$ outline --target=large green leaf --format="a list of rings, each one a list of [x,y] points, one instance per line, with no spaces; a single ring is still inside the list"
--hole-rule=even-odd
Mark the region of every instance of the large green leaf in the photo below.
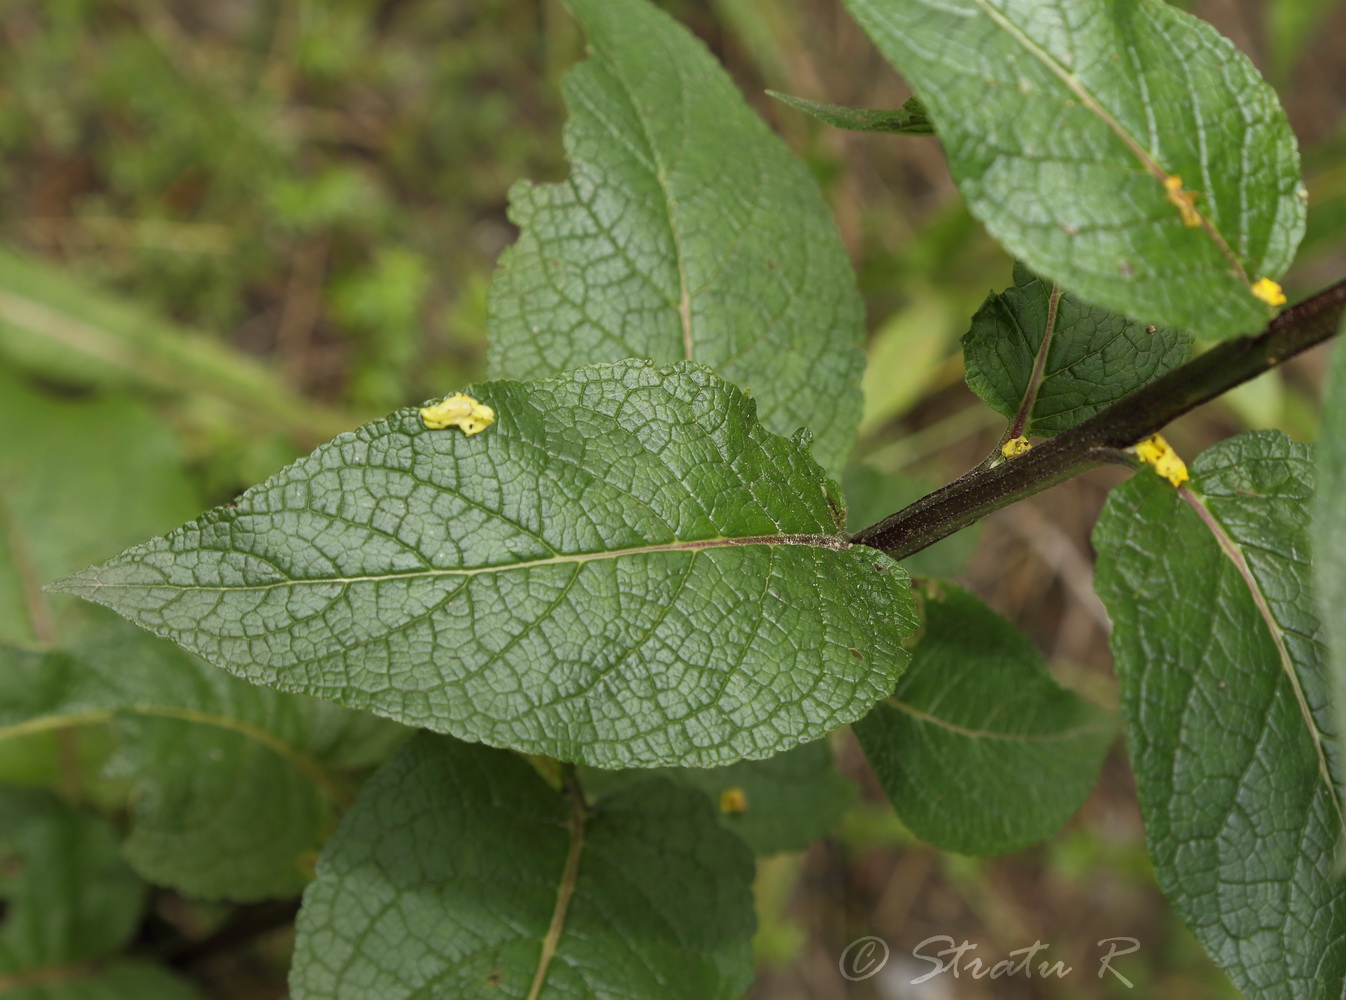
[[[135,933],[142,912],[146,886],[122,861],[114,832],[102,819],[75,810],[44,793],[0,787],[0,994],[8,1000],[191,1000],[198,995],[184,982],[151,964],[116,957]]]
[[[854,720],[891,689],[908,658],[900,643],[915,625],[905,572],[874,550],[851,546],[839,531],[845,514],[835,485],[824,478],[800,439],[779,439],[756,423],[753,399],[698,365],[630,361],[530,383],[491,382],[469,390],[497,413],[497,424],[470,438],[456,429],[428,430],[416,409],[406,409],[335,439],[220,510],[60,583],[254,682],[315,695],[462,737],[607,767],[671,763],[709,766],[770,755]]]
[[[1067,430],[1190,358],[1191,338],[1186,332],[1140,324],[1103,308],[1084,303],[1069,293],[1057,293],[1055,309],[1051,308],[1054,286],[1016,263],[1013,286],[1002,293],[989,295],[962,340],[968,386],[987,404],[1012,420],[1026,402],[1031,406],[1023,434],[1051,435]]]
[[[655,773],[705,793],[715,807],[721,825],[743,839],[758,856],[800,850],[827,833],[856,798],[856,787],[837,772],[827,742],[822,739],[759,761],[745,761],[717,768],[675,768],[608,771],[587,768],[584,773],[585,787],[598,791],[617,788]]]
[[[1346,517],[1346,418],[1346,352],[1339,342],[1333,349],[1331,367],[1325,393],[1320,440],[1316,450],[1318,483],[1313,511],[1314,584],[1328,641],[1332,693],[1337,707],[1337,732],[1346,734],[1346,613]],[[1339,798],[1346,795],[1345,785],[1339,787]]]
[[[127,786],[132,823],[123,847],[128,860],[144,878],[198,897],[244,899],[295,894],[307,883],[306,857],[314,853],[352,792],[347,786],[352,769],[370,765],[390,752],[401,731],[390,723],[300,696],[282,694],[242,682],[137,629],[122,624],[92,633],[68,652],[41,654],[0,647],[0,745],[63,729],[114,726],[117,746],[102,773],[118,787]]]
[[[490,370],[493,377],[530,378],[555,374],[587,364],[640,357],[664,363],[694,359],[755,394],[764,426],[783,435],[805,425],[815,432],[814,455],[836,477],[853,442],[861,406],[863,311],[850,265],[824,202],[806,169],[750,109],[704,45],[646,0],[568,0],[589,38],[590,59],[566,75],[564,90],[571,117],[564,134],[572,175],[558,185],[519,184],[511,193],[511,218],[522,228],[519,242],[504,254],[490,293]]]
[[[1108,714],[1056,684],[1040,655],[1025,636],[969,592],[942,582],[925,588],[924,626],[909,669],[891,695],[853,728],[896,812],[913,832],[941,849],[970,854],[996,854],[1015,850],[1051,836],[1077,811],[1093,787],[1117,727]]]
[[[1331,776],[1340,773],[1339,748],[1328,701],[1325,657],[1311,593],[1308,534],[1313,468],[1309,450],[1276,432],[1242,434],[1203,453],[1192,466],[1192,487],[1177,491],[1147,470],[1114,490],[1093,534],[1099,557],[1096,585],[1113,621],[1112,646],[1121,685],[1125,722],[1149,849],[1162,890],[1211,955],[1248,997],[1340,998],[1346,990],[1346,884],[1334,872],[1335,847],[1342,833],[1342,812]]]
[[[1222,337],[1255,331],[1267,322],[1270,307],[1251,293],[1254,282],[1283,274],[1304,231],[1305,201],[1295,140],[1274,93],[1260,78],[1250,62],[1209,26],[1159,0],[847,0],[853,14],[921,97],[941,137],[953,175],[971,210],[1013,255],[1085,299],[1137,319]],[[1170,191],[1164,182],[1180,177],[1182,190]]]
[[[184,520],[201,504],[185,474],[180,443],[147,406],[126,397],[102,396],[68,399],[39,391],[10,370],[0,370],[0,492],[0,640],[27,641],[68,634],[77,622],[77,601],[49,607],[40,586]]]
[[[590,803],[554,790],[525,762],[512,754],[423,734],[368,783],[320,858],[317,879],[305,894],[290,984],[297,1000],[423,997],[504,998],[658,997],[662,1000],[736,1000],[751,983],[752,865],[748,849],[718,826],[704,795],[655,778]]]

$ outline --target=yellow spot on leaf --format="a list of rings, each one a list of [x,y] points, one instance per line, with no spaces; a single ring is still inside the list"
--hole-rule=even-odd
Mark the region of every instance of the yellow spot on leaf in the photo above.
[[[1135,445],[1135,452],[1141,461],[1152,466],[1159,475],[1167,480],[1176,488],[1190,478],[1185,464],[1168,443],[1161,435],[1155,435]]]
[[[740,787],[730,787],[723,790],[720,797],[720,811],[727,814],[737,814],[745,812],[748,806],[746,794]]]
[[[1168,200],[1178,208],[1184,225],[1188,227],[1197,227],[1203,224],[1201,214],[1194,208],[1197,193],[1184,190],[1182,179],[1179,175],[1170,175],[1164,179],[1164,186],[1167,193]]]
[[[1002,456],[1006,458],[1012,458],[1023,454],[1030,450],[1032,446],[1026,437],[1021,435],[1004,443],[1001,449]]]
[[[440,429],[455,426],[462,430],[467,437],[480,432],[494,422],[495,414],[492,408],[469,396],[460,393],[446,397],[440,403],[420,409],[420,415],[426,427],[432,429]]]
[[[1252,285],[1251,292],[1257,298],[1274,307],[1282,306],[1288,301],[1282,288],[1278,283],[1270,279],[1263,277]]]

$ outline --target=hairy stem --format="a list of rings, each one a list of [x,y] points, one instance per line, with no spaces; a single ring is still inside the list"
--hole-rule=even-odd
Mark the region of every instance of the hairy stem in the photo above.
[[[853,536],[852,542],[881,550],[896,559],[903,559],[1000,508],[1106,462],[1129,462],[1123,451],[1156,432],[1178,417],[1335,335],[1346,307],[1345,279],[1280,313],[1262,333],[1225,342],[1141,388],[1100,413],[1018,457],[989,469],[977,469]]]

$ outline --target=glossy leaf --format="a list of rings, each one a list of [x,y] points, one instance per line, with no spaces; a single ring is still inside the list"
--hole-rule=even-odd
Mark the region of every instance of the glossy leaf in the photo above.
[[[588,34],[590,59],[566,75],[563,90],[571,116],[564,135],[572,174],[558,185],[518,184],[511,193],[510,218],[522,229],[518,243],[504,254],[490,292],[490,371],[493,377],[528,378],[547,376],[588,364],[638,357],[665,363],[693,359],[755,394],[764,426],[785,436],[806,425],[815,433],[814,455],[832,476],[838,475],[853,441],[861,407],[863,312],[852,271],[828,210],[808,171],[748,107],[724,70],[697,39],[646,0],[573,0],[568,4]]]
[[[513,754],[422,734],[369,782],[327,846],[300,915],[291,986],[295,1000],[425,997],[657,997],[668,1000],[737,1000],[752,982],[751,854],[736,838],[719,828],[704,796],[661,779],[648,780],[585,806],[549,786],[527,763]]]
[[[853,131],[917,135],[934,135],[934,129],[920,101],[914,97],[905,102],[899,109],[871,109],[840,106],[806,99],[768,90],[768,95],[792,107],[805,112],[833,127]]]
[[[585,787],[598,792],[619,788],[655,773],[707,795],[722,826],[744,840],[757,856],[800,850],[827,833],[856,798],[856,787],[837,772],[826,740],[819,740],[759,761],[745,761],[719,768],[669,768],[650,770],[603,771],[589,768],[584,773]]]
[[[117,747],[103,769],[102,778],[128,790],[131,825],[124,844],[125,855],[142,877],[193,896],[245,900],[297,893],[307,882],[309,861],[352,791],[346,787],[353,770],[382,760],[402,736],[397,726],[324,703],[248,685],[137,629],[122,625],[94,632],[69,652],[42,654],[0,647],[0,745],[56,731],[113,726]]]
[[[996,854],[1016,850],[1051,836],[1077,811],[1091,791],[1117,728],[1109,714],[1059,686],[1027,638],[973,595],[949,584],[928,584],[924,591],[924,628],[914,650],[911,666],[892,694],[853,728],[898,816],[919,837],[944,850],[968,854]]]
[[[824,478],[799,439],[787,441],[760,428],[751,398],[699,366],[683,363],[664,370],[635,360],[531,383],[485,382],[468,393],[495,410],[496,423],[476,436],[427,428],[415,409],[403,410],[336,439],[218,511],[61,583],[255,682],[314,695],[455,735],[600,766],[712,765],[763,757],[821,736],[860,715],[889,690],[908,659],[900,643],[914,625],[905,572],[874,550],[850,546],[839,533],[844,511],[835,485]]]
[[[1099,0],[847,0],[850,10],[923,101],[940,135],[955,179],[972,212],[1013,255],[1086,300],[1131,317],[1219,338],[1256,331],[1267,322],[1272,309],[1252,293],[1254,282],[1283,274],[1303,233],[1306,207],[1295,140],[1276,97],[1247,59],[1208,25],[1158,0],[1115,3]]]
[[[1339,341],[1334,347],[1324,399],[1321,432],[1316,451],[1318,485],[1312,512],[1313,520],[1314,584],[1329,649],[1330,690],[1336,705],[1337,732],[1346,734],[1346,618],[1342,615],[1346,606],[1346,503],[1342,502],[1346,494],[1346,352]],[[1339,785],[1338,799],[1346,799],[1346,785]]]
[[[1309,450],[1276,432],[1256,432],[1225,441],[1199,456],[1191,466],[1192,482],[1180,492],[1146,470],[1113,491],[1093,536],[1099,555],[1096,584],[1114,624],[1111,642],[1122,689],[1122,705],[1148,847],[1160,885],[1178,914],[1246,996],[1336,997],[1346,989],[1346,885],[1333,870],[1343,818],[1333,779],[1340,774],[1339,746],[1327,697],[1325,652],[1311,594],[1308,528],[1314,469]]]
[[[1191,337],[1187,333],[1138,323],[1062,292],[1052,310],[1053,285],[1016,263],[1013,286],[1000,294],[990,294],[973,318],[970,330],[962,338],[968,386],[987,404],[1011,420],[1033,393],[1025,434],[1052,435],[1077,425],[1156,377],[1178,366],[1191,356]],[[1045,356],[1039,356],[1050,319],[1051,328]]]

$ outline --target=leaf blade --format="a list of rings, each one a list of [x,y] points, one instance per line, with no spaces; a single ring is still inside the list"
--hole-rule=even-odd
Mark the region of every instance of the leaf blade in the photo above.
[[[1156,0],[1121,5],[1037,0],[1009,5],[993,0],[848,0],[852,13],[922,98],[937,126],[956,180],[972,211],[1014,256],[1088,300],[1132,317],[1221,338],[1256,331],[1269,319],[1268,308],[1251,293],[1256,279],[1280,277],[1303,233],[1305,211],[1295,140],[1275,96],[1249,62],[1209,26]],[[1164,185],[1178,177],[1176,191]]]
[[[798,441],[780,440],[755,423],[751,399],[697,365],[664,368],[633,361],[526,384],[496,382],[471,390],[498,413],[497,423],[477,437],[426,429],[415,410],[401,411],[331,442],[224,508],[61,584],[257,683],[310,694],[455,735],[600,766],[713,765],[770,754],[820,736],[863,713],[906,665],[900,639],[913,626],[905,573],[879,553],[850,545],[841,537],[842,502]]]
[[[718,827],[703,796],[661,780],[649,780],[584,809],[576,830],[568,802],[515,755],[422,733],[369,783],[320,858],[318,878],[304,897],[291,984],[296,1000],[336,995],[393,1000],[435,988],[457,995],[524,995],[542,970],[543,996],[643,995],[731,1000],[751,983],[751,859],[746,847]],[[369,936],[397,938],[394,961],[361,945]],[[546,941],[556,949],[547,962]]]
[[[97,795],[130,810],[131,821],[122,846],[123,855],[143,878],[199,898],[248,900],[297,894],[309,881],[303,859],[317,848],[349,793],[344,786],[351,772],[386,756],[403,734],[390,724],[309,699],[250,686],[139,630],[120,624],[91,632],[65,652],[36,653],[0,646],[0,666],[11,681],[0,693],[0,743],[54,730],[110,724],[117,733],[116,747],[95,778],[107,785]]]
[[[1346,734],[1346,628],[1342,626],[1341,610],[1346,604],[1346,509],[1340,500],[1346,493],[1346,353],[1339,344],[1334,348],[1325,389],[1320,439],[1316,447],[1317,489],[1312,513],[1314,564],[1313,581],[1321,617],[1327,636],[1332,697],[1336,703],[1337,732]],[[1339,798],[1346,798],[1346,785],[1338,784]]]
[[[1094,532],[1100,559],[1096,584],[1114,622],[1113,649],[1122,686],[1123,710],[1149,848],[1162,890],[1204,946],[1246,994],[1287,991],[1293,997],[1333,995],[1346,985],[1346,962],[1338,946],[1346,926],[1346,889],[1332,872],[1333,850],[1342,828],[1332,775],[1341,773],[1340,753],[1327,697],[1320,626],[1310,604],[1307,528],[1313,469],[1308,449],[1275,432],[1251,432],[1217,445],[1193,462],[1192,503],[1148,472],[1115,489]]]
[[[989,294],[962,340],[967,384],[987,405],[1013,420],[1031,391],[1036,393],[1022,434],[1053,435],[1082,422],[1146,383],[1187,361],[1191,353],[1191,337],[1186,332],[1148,326],[1081,301],[1069,293],[1060,294],[1040,379],[1034,383],[1035,363],[1047,329],[1052,285],[1016,263],[1013,286],[1001,294]]]
[[[915,834],[944,850],[981,855],[1011,852],[1051,836],[1077,811],[1093,787],[1116,728],[1106,713],[1055,684],[1041,657],[1023,635],[965,590],[941,582],[925,588],[925,629],[915,648],[912,664],[891,695],[854,726],[854,732],[897,813]]]
[[[577,0],[569,5],[589,36],[589,59],[566,75],[563,88],[571,116],[564,134],[572,175],[557,185],[518,184],[511,193],[510,217],[521,228],[520,240],[503,255],[489,295],[491,377],[537,378],[593,363],[640,357],[663,363],[695,359],[756,394],[765,426],[785,436],[806,425],[816,434],[814,454],[831,475],[838,475],[855,436],[861,405],[858,383],[863,369],[863,312],[849,261],[816,185],[803,166],[751,110],[713,57],[683,27],[643,0]]]

